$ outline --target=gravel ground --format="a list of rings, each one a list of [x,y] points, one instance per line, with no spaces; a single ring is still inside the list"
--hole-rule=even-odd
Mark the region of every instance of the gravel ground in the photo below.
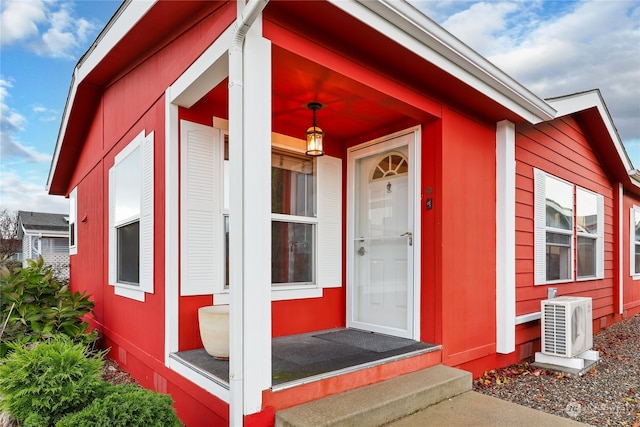
[[[526,363],[486,372],[484,376],[474,381],[473,389],[478,392],[542,411],[596,426],[617,426],[640,427],[640,313],[597,333],[594,337],[594,350],[599,350],[601,359],[598,365],[581,377],[570,378],[551,372],[533,367]]]

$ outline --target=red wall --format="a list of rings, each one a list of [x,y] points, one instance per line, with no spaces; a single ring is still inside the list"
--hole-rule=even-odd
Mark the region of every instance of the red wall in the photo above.
[[[496,164],[495,125],[476,121],[455,110],[444,108],[442,118],[442,145],[438,168],[441,172],[440,181],[436,187],[435,209],[441,209],[441,237],[436,236],[436,282],[441,284],[443,362],[448,365],[457,365],[495,352],[495,217],[495,188]]]
[[[104,88],[101,100],[87,128],[82,147],[74,158],[62,159],[75,164],[67,193],[77,186],[78,208],[78,254],[70,257],[71,269],[71,285],[74,290],[86,290],[97,304],[92,324],[104,334],[103,345],[111,349],[110,356],[123,366],[145,387],[173,395],[179,415],[192,426],[206,418],[215,424],[225,424],[228,417],[228,410],[225,404],[166,368],[164,364],[165,274],[164,254],[165,250],[164,227],[165,187],[165,106],[164,91],[210,44],[235,18],[235,4],[229,3],[215,13],[205,14],[200,23],[187,22],[184,28],[176,28],[171,40],[159,41],[157,46]],[[154,235],[154,293],[145,295],[145,303],[114,295],[114,287],[108,285],[108,171],[113,165],[115,156],[144,129],[146,134],[154,131]]]
[[[593,298],[594,331],[598,330],[596,319],[612,315],[614,311],[614,285],[616,281],[617,273],[614,267],[614,248],[616,244],[614,230],[617,225],[617,210],[614,198],[614,188],[593,151],[591,144],[577,122],[570,117],[566,117],[534,126],[518,126],[516,140],[516,316],[540,311],[540,301],[547,298],[547,288],[552,287],[557,288],[558,296],[585,296]],[[534,194],[533,171],[534,167],[538,169],[604,196],[605,218],[605,274],[603,279],[534,286]],[[521,344],[534,339],[538,340],[540,333],[540,325],[539,320],[518,326],[515,344]]]

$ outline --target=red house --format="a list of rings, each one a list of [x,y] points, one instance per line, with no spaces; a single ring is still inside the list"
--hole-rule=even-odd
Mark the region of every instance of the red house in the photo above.
[[[273,411],[439,364],[470,370],[474,375],[530,357],[540,348],[540,304],[552,286],[559,295],[592,297],[594,331],[640,311],[640,184],[598,90],[544,101],[405,2],[366,1],[255,1],[125,2],[76,67],[48,181],[49,193],[71,197],[71,287],[88,291],[96,302],[94,326],[100,330],[113,358],[146,387],[173,395],[180,418],[188,425],[273,421]],[[331,372],[307,371],[304,378],[289,375],[318,351],[317,338],[344,350],[339,340],[360,339],[359,330],[382,339],[410,341],[407,351],[380,350],[383,359],[349,363]],[[229,305],[229,362],[216,361],[202,351],[198,312],[201,307]],[[311,126],[323,129],[323,155],[316,157],[304,138]]]

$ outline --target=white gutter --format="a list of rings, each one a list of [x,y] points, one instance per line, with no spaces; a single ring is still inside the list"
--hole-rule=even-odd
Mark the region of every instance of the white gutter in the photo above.
[[[244,138],[244,61],[243,54],[245,37],[253,24],[267,5],[268,0],[249,0],[246,6],[242,0],[237,3],[239,18],[234,25],[234,32],[229,50],[229,110],[230,138],[238,148],[234,157],[237,161],[233,163],[234,176],[240,178],[240,190],[231,206],[238,214],[230,215],[230,234],[234,236],[230,241],[230,253],[243,254],[230,271],[235,275],[232,281],[235,285],[230,288],[230,327],[232,332],[237,332],[230,334],[230,363],[229,367],[230,405],[229,409],[231,426],[242,426],[244,421],[245,392],[244,367],[245,363],[244,344],[245,329],[244,296],[245,281],[244,276],[245,261],[244,256],[244,199],[249,189],[245,189],[244,178],[245,172],[243,163],[245,143]]]

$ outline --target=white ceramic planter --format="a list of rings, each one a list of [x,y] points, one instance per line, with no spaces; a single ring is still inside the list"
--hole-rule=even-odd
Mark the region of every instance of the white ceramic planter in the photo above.
[[[229,360],[229,305],[220,305],[218,306],[206,306],[198,309],[198,314],[200,334],[204,347],[207,353],[217,359],[224,360]]]

